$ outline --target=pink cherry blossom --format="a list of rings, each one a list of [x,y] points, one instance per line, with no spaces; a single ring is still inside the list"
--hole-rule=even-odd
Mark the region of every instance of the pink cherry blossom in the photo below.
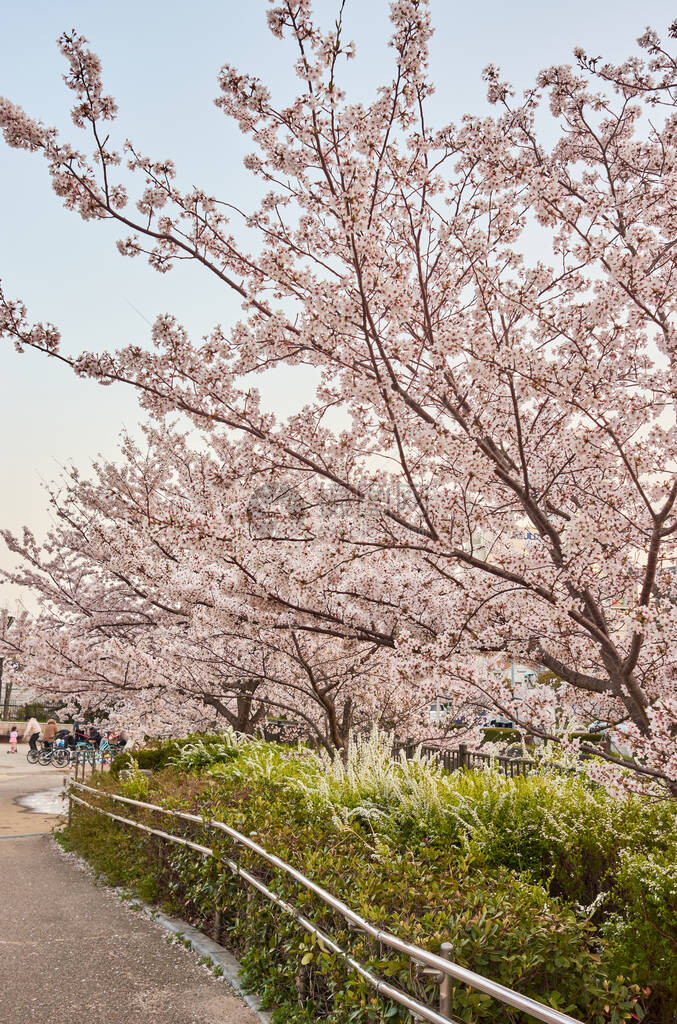
[[[425,0],[397,0],[391,4],[393,76],[369,104],[351,102],[340,86],[342,61],[354,56],[340,23],[323,33],[306,0],[288,0],[269,11],[270,29],[295,43],[299,96],[282,107],[260,79],[224,66],[217,104],[252,142],[246,165],[268,190],[257,209],[247,211],[194,188],[183,191],[172,161],[147,157],[132,141],[113,147],[117,108],[103,90],[100,63],[78,35],[63,36],[75,125],[86,133],[88,157],[8,101],[0,101],[0,122],[8,145],[43,153],[57,194],[84,219],[110,219],[120,224],[122,255],[144,255],[160,273],[191,259],[243,302],[241,319],[197,341],[168,313],[156,319],[150,351],[135,347],[71,358],[61,352],[57,327],[32,323],[22,303],[1,296],[0,329],[9,339],[70,363],[78,374],[134,386],[149,417],[149,463],[127,443],[119,466],[101,465],[91,483],[74,482],[75,521],[41,547],[19,540],[28,566],[22,581],[43,591],[45,624],[32,633],[25,661],[80,695],[122,692],[192,715],[223,685],[230,701],[291,708],[340,745],[338,722],[391,721],[407,735],[421,735],[427,699],[447,693],[458,710],[479,704],[510,716],[535,735],[565,741],[575,723],[601,717],[624,729],[625,762],[605,753],[603,772],[677,793],[676,606],[669,580],[677,555],[676,149],[674,59],[653,31],[640,38],[640,52],[618,67],[577,53],[577,66],[548,67],[521,100],[492,65],[485,72],[494,114],[436,127],[427,119],[429,19]],[[301,412],[281,422],[263,407],[251,377],[278,367],[313,366],[320,382]],[[507,669],[515,660],[551,672],[557,685],[517,691]],[[178,410],[205,436],[200,452],[169,434],[163,418]],[[158,472],[151,508],[141,507],[141,481]],[[92,532],[77,551],[80,515],[91,513]],[[343,694],[332,710],[320,692]]]

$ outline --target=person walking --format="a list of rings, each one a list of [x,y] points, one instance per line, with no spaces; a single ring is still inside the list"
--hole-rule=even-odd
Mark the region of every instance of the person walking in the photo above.
[[[30,749],[35,751],[37,748],[37,741],[40,735],[40,725],[35,717],[31,717],[28,721],[24,730],[22,738],[24,740],[28,740]]]
[[[15,754],[17,753],[18,730],[16,725],[13,725],[10,731],[9,738],[10,750],[7,752]]]
[[[48,720],[48,721],[43,732],[43,741],[46,749],[51,749],[52,746],[56,738],[57,730],[56,721],[52,718]]]

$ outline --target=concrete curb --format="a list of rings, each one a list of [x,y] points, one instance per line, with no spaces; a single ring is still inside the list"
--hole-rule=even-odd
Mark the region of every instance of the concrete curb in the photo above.
[[[27,833],[11,835],[6,835],[0,836],[0,840],[7,840],[18,839],[48,835],[53,834],[50,832],[38,832],[36,833]]]
[[[243,991],[239,977],[240,965],[236,958],[225,948],[186,922],[169,916],[133,897],[131,906],[136,907],[147,917],[167,931],[188,941],[192,950],[204,958],[208,958],[222,970],[224,978],[246,1004],[259,1018],[262,1024],[271,1024],[272,1013],[262,1009],[259,999],[254,995]]]

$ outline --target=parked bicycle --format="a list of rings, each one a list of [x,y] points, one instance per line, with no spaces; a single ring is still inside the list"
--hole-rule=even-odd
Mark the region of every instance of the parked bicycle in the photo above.
[[[48,743],[38,740],[34,748],[29,749],[26,756],[29,764],[38,764],[42,767],[52,765],[58,768],[62,768],[68,765],[71,759],[71,752],[66,746],[63,740],[58,740],[53,743]]]
[[[53,745],[50,750],[44,750],[40,753],[39,760],[39,764],[43,765],[47,765],[51,764],[55,767],[61,768],[66,766],[69,762],[69,753],[66,747]]]
[[[43,741],[37,741],[36,745],[27,752],[27,761],[31,764],[39,764],[44,767],[52,764],[56,767],[63,767],[69,762],[69,757],[67,749],[62,745],[57,745],[54,743],[46,743]]]
[[[26,757],[29,764],[38,764],[39,756],[41,752],[41,745],[38,740],[34,747],[30,747],[27,753]]]
[[[38,764],[43,767],[50,765],[59,768],[64,768],[76,762],[84,768],[89,767],[102,770],[125,747],[124,743],[110,743],[107,737],[103,737],[97,746],[83,738],[76,742],[72,743],[73,735],[62,730],[52,744],[41,740],[36,741],[35,747],[31,748],[27,753],[27,759],[30,764]]]

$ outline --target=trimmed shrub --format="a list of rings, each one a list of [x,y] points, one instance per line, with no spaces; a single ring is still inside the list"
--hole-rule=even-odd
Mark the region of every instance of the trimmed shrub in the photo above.
[[[158,772],[172,764],[185,771],[190,771],[236,757],[238,746],[242,741],[233,731],[228,731],[218,734],[193,734],[184,738],[156,743],[137,750],[123,751],[115,757],[111,763],[111,771],[116,777],[121,770],[130,768],[134,763],[140,769]]]
[[[166,768],[173,753],[178,751],[178,747],[172,749],[168,746],[148,747],[132,751],[123,751],[113,758],[110,770],[113,775],[118,775],[120,770],[129,768],[134,765],[141,769],[155,771],[159,771]]]
[[[651,938],[631,937],[641,911],[639,868],[630,869],[629,850],[668,865],[675,848],[674,809],[633,800],[616,802],[584,780],[545,772],[509,780],[493,770],[446,773],[423,758],[393,762],[386,747],[370,741],[354,745],[345,762],[255,741],[239,747],[237,756],[195,767],[191,776],[170,767],[144,781],[148,800],[227,821],[303,871],[376,924],[437,952],[442,941],[452,941],[457,962],[594,1024],[643,1019],[654,1024],[672,1022],[672,994],[677,988],[667,967],[660,932],[673,929],[667,885],[655,883],[656,904],[644,926]],[[77,812],[66,839],[110,877],[208,929],[215,904],[223,908],[229,946],[242,958],[245,981],[276,1009],[276,1020],[299,1024],[322,1018],[334,1023],[409,1020],[383,1000],[267,901],[250,893],[216,860],[199,858],[185,849],[164,846],[98,816]],[[429,978],[411,979],[408,960],[377,950],[306,892],[248,851],[237,850],[237,860],[333,935],[355,956],[401,987],[436,998]],[[480,994],[455,987],[454,1014],[470,1022],[506,1020],[505,1012]],[[232,844],[188,825],[184,833],[233,857]],[[114,779],[102,779],[100,786],[116,785]],[[134,779],[121,788],[131,795]]]
[[[517,730],[506,727],[488,727],[483,730],[484,736],[483,742],[516,742],[521,743],[522,739],[521,733]]]

